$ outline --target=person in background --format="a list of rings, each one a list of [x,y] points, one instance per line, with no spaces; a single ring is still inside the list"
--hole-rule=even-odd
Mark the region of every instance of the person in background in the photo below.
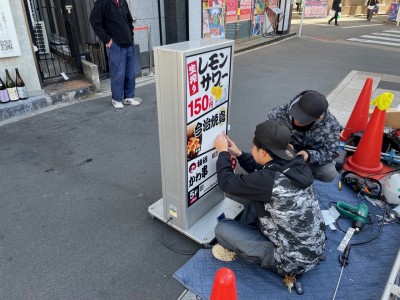
[[[337,22],[339,14],[341,11],[341,0],[333,0],[332,6],[332,10],[335,12],[333,17],[328,21],[329,26],[332,20],[335,20],[335,26],[339,26],[338,22]]]
[[[138,105],[142,102],[141,98],[135,96],[135,51],[133,35],[133,19],[126,0],[97,0],[94,4],[90,17],[90,22],[94,31],[101,41],[105,44],[108,58],[111,85],[112,99],[112,105],[119,109],[124,107],[124,104],[129,105]]]
[[[298,156],[303,157],[310,167],[313,173],[314,179],[326,182],[332,181],[338,174],[336,170],[334,161],[339,155],[338,148],[340,140],[340,125],[336,118],[332,115],[328,109],[328,102],[325,96],[316,91],[306,90],[297,95],[293,100],[286,104],[275,108],[267,114],[267,119],[275,120],[279,123],[288,127],[291,132],[291,143]]]
[[[296,11],[300,14],[301,14],[301,10],[302,0],[296,0],[295,5],[296,3]]]
[[[378,0],[368,0],[367,3],[367,21],[370,21],[373,15],[374,10],[375,6],[379,4]]]
[[[217,169],[217,176],[219,187],[228,194],[241,197],[249,201],[242,214],[240,221],[225,219],[218,223],[215,230],[215,236],[224,253],[235,254],[248,263],[259,265],[282,276],[289,274],[298,275],[313,269],[318,263],[325,250],[325,227],[320,208],[312,187],[313,177],[311,171],[303,159],[297,156],[289,144],[291,136],[290,131],[285,127],[270,119],[256,126],[253,141],[252,154],[241,151],[232,140],[222,133],[215,139],[214,146],[218,152]],[[248,174],[235,174],[231,164],[229,153],[237,158],[240,165]],[[213,250],[213,254],[218,258],[217,252]]]

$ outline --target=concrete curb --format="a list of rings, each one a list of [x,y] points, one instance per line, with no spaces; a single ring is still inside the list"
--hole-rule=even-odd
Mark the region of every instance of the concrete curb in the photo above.
[[[240,44],[235,45],[235,48],[234,53],[237,54],[246,51],[261,47],[270,44],[278,42],[286,39],[296,35],[298,33],[294,32],[288,34],[273,38],[273,39],[268,40],[268,37],[251,40],[247,42]]]
[[[4,104],[0,104],[0,122],[14,117],[18,117],[22,115],[36,111],[61,102],[67,102],[73,100],[79,99],[83,99],[89,96],[94,93],[95,88],[93,84],[87,83],[80,83],[78,87],[66,90],[64,90],[56,86],[54,88],[50,88],[46,91],[47,88],[45,88],[45,95],[30,97],[26,100],[20,100],[13,102],[9,102]]]
[[[37,96],[33,97],[30,97],[26,100],[21,100],[14,102],[10,102],[0,105],[0,122],[10,118],[15,117],[29,113],[46,107],[49,105],[48,100],[46,96]]]

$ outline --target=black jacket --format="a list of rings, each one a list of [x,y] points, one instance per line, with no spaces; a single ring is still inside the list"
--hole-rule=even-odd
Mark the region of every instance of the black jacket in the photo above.
[[[239,174],[235,175],[227,152],[221,152],[218,157],[217,164],[218,185],[223,191],[235,196],[240,196],[254,202],[258,217],[258,224],[260,231],[272,241],[275,246],[274,257],[278,263],[277,268],[278,274],[294,273],[299,274],[306,272],[316,266],[319,261],[319,257],[325,250],[325,227],[319,205],[312,188],[313,177],[308,165],[304,161],[304,159],[300,157],[291,161],[284,161],[275,159],[264,166],[257,164],[251,154],[245,152],[237,158],[240,165],[249,175]]]
[[[118,7],[114,1],[115,0],[97,0],[95,3],[90,16],[90,22],[96,35],[100,38],[102,42],[106,44],[112,38],[114,42],[120,46],[126,48],[131,46],[133,42],[133,26],[132,24],[133,20],[126,0],[120,0],[120,4]]]
[[[221,189],[226,192],[233,195],[240,196],[253,201],[267,202],[271,197],[276,175],[277,172],[284,174],[294,187],[302,189],[311,186],[313,182],[313,176],[309,166],[305,163],[303,158],[299,157],[291,161],[275,159],[264,166],[257,164],[251,154],[243,152],[241,156],[237,157],[239,164],[248,174],[235,175],[230,162],[229,157],[227,152],[221,152],[218,157],[217,164],[218,182]]]
[[[332,9],[337,12],[341,12],[341,6],[340,8],[341,0],[334,0],[332,5]]]
[[[377,0],[368,0],[367,5],[368,6],[374,6],[379,3]]]

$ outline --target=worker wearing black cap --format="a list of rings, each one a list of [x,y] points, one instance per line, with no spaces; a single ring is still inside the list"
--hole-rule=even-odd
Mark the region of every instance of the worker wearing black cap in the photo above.
[[[241,197],[249,201],[239,221],[225,219],[218,223],[215,230],[215,235],[219,245],[229,252],[233,252],[242,259],[249,263],[257,264],[280,275],[290,274],[297,275],[308,271],[316,266],[325,249],[325,227],[318,202],[314,194],[312,185],[313,177],[310,169],[301,157],[297,157],[289,143],[291,137],[290,130],[271,119],[257,125],[254,135],[252,153],[243,152],[222,132],[216,139],[214,144],[219,154],[217,162],[217,175],[219,187],[228,194]],[[235,156],[241,167],[249,174],[235,174],[230,161],[230,155]]]
[[[297,95],[290,103],[275,108],[267,115],[267,119],[275,120],[281,124],[287,126],[291,132],[291,144],[298,155],[302,156],[309,165],[313,173],[314,179],[326,182],[332,181],[337,175],[334,161],[339,155],[338,150],[339,142],[340,126],[337,120],[329,111],[327,97],[316,91],[306,90]]]

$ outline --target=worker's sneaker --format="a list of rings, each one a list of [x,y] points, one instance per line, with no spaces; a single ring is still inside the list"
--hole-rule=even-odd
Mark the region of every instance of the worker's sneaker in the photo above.
[[[219,244],[217,244],[213,246],[212,251],[213,256],[217,259],[223,261],[232,261],[238,258],[235,252],[227,250],[222,246]]]
[[[112,104],[115,108],[119,109],[124,108],[124,106],[122,102],[116,101],[112,99]]]
[[[139,97],[135,97],[133,98],[126,98],[123,100],[123,104],[129,105],[133,105],[135,106],[139,105],[142,101],[143,100]]]

